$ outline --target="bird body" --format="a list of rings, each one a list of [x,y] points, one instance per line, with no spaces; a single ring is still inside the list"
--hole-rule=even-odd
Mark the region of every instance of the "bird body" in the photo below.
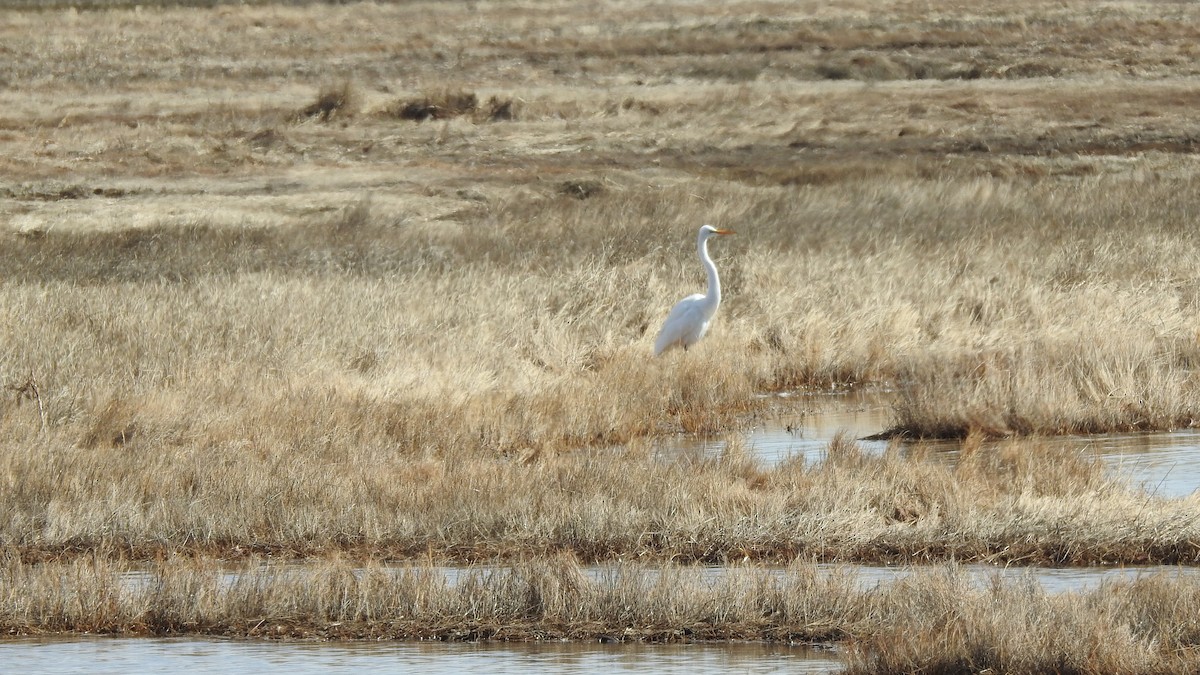
[[[709,225],[704,225],[699,230],[697,242],[697,251],[707,275],[708,285],[707,292],[694,294],[682,299],[671,309],[656,339],[654,351],[655,357],[674,347],[679,346],[686,350],[701,339],[707,331],[719,306],[721,298],[720,279],[715,265],[708,253],[707,242],[713,236],[733,234],[731,230],[722,230]]]

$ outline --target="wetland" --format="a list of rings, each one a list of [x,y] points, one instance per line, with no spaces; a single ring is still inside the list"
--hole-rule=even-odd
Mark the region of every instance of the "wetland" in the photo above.
[[[1021,2],[829,2],[247,3],[0,0],[0,270],[0,620],[6,656],[55,652],[129,671],[191,653],[193,665],[326,659],[330,668],[406,662],[451,669],[480,658],[525,667],[742,669],[833,668],[853,673],[982,672],[1169,673],[1200,664],[1200,377],[1200,277],[1197,92],[1200,9],[1191,3]],[[699,345],[652,359],[652,341],[671,304],[704,284],[692,242],[704,222],[738,231],[712,250],[725,288],[716,323]]]

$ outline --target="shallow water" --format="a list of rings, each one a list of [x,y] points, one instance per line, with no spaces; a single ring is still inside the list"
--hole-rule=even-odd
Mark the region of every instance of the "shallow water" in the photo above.
[[[789,411],[765,419],[743,436],[744,443],[753,455],[768,466],[799,456],[808,464],[824,460],[829,443],[841,432],[851,439],[860,439],[883,432],[892,424],[892,405],[895,396],[893,392],[869,391],[833,394],[808,394],[785,397]],[[1083,452],[1101,459],[1110,471],[1151,494],[1164,497],[1180,497],[1190,495],[1200,487],[1200,429],[1185,429],[1174,431],[1052,437],[1043,439],[1045,443]],[[678,436],[658,447],[661,456],[696,453],[706,456],[718,456],[726,446],[725,438]],[[958,458],[959,443],[955,441],[922,441],[930,459],[954,462]],[[882,454],[888,446],[888,441],[858,440],[858,445],[870,453]],[[903,447],[911,449],[916,443],[908,443]]]
[[[1152,494],[1165,497],[1179,497],[1191,494],[1200,487],[1200,429],[1186,429],[1168,432],[1121,434],[1066,439],[1062,442],[1071,443],[1103,459],[1112,471]]]
[[[1007,584],[1025,582],[1032,583],[1051,595],[1069,592],[1085,592],[1096,589],[1106,582],[1129,581],[1159,574],[1172,578],[1186,578],[1200,581],[1200,568],[1159,565],[1116,567],[1082,567],[1060,568],[1030,567],[1003,567],[976,563],[959,565],[959,569],[975,589],[987,589],[995,579]],[[824,576],[843,575],[854,582],[857,587],[864,590],[883,588],[914,575],[944,568],[916,566],[888,566],[833,563],[817,565],[818,573]],[[714,586],[721,584],[738,569],[725,566],[703,567],[705,578]],[[613,572],[603,567],[587,567],[584,573],[593,580],[601,580]],[[766,568],[767,573],[782,579],[789,573],[785,567]]]
[[[1135,580],[1140,577],[1161,574],[1176,578],[1185,577],[1200,580],[1200,568],[1157,565],[1110,567],[1068,567],[1062,568],[993,566],[981,563],[959,564],[958,569],[976,589],[987,588],[995,579],[1013,583],[1025,581],[1035,584],[1049,594],[1092,590],[1106,582]],[[849,563],[822,563],[816,565],[818,574],[825,577],[842,576],[864,590],[883,587],[917,574],[942,567],[868,565]],[[757,565],[750,568],[715,565],[684,568],[684,572],[695,571],[704,582],[713,586],[724,584],[731,577],[744,572],[769,575],[783,580],[790,572],[785,566],[766,567]],[[415,568],[401,563],[383,569],[397,575],[410,571],[430,572],[443,575],[448,586],[454,586],[471,575],[509,574],[512,568],[499,565],[491,566]],[[615,582],[623,570],[618,566],[601,564],[580,567],[580,572],[590,581],[600,584]],[[158,580],[150,571],[134,571],[122,575],[121,580],[124,588],[130,592],[145,591]],[[273,564],[258,571],[275,575],[303,574],[307,570],[303,563],[290,564]],[[217,586],[224,588],[232,587],[245,572],[239,571],[221,572]],[[653,579],[657,573],[653,568],[640,568],[633,573],[646,574]]]
[[[85,638],[0,641],[0,652],[5,672],[31,672],[51,674],[86,673],[174,673],[287,672],[293,675],[312,673],[528,673],[589,674],[596,673],[718,675],[731,672],[753,674],[779,673],[822,674],[837,672],[842,664],[834,653],[801,646],[743,644],[699,645],[639,645],[584,643],[451,643],[432,642],[332,643],[241,641],[196,639]]]
[[[1022,567],[998,567],[981,564],[961,565],[961,568],[976,588],[986,588],[993,579],[999,579],[1006,583],[1014,583],[1024,580],[1034,583],[1049,595],[1070,592],[1084,592],[1095,589],[1105,583],[1120,581],[1132,581],[1142,577],[1163,574],[1170,578],[1186,578],[1200,580],[1200,568],[1157,565],[1118,567],[1084,567],[1062,568]],[[892,574],[890,578],[874,577],[880,584],[894,581],[920,568],[902,568],[900,573]],[[877,575],[880,569],[887,570],[892,568],[883,568],[864,566],[862,580]]]

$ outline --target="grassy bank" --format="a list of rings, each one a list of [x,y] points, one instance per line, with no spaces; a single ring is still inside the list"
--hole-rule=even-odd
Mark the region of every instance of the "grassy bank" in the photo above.
[[[133,447],[42,450],[3,459],[5,473],[27,477],[4,490],[0,505],[10,517],[0,534],[29,561],[104,554],[144,560],[196,551],[233,558],[250,555],[404,557],[429,553],[464,560],[506,558],[563,550],[588,561],[624,558],[721,562],[748,559],[782,562],[801,555],[830,561],[923,562],[947,558],[1026,564],[1197,563],[1197,496],[1177,499],[1156,498],[1104,475],[1100,462],[1035,441],[1011,441],[998,447],[979,448],[977,435],[956,465],[929,461],[894,448],[884,456],[872,456],[844,438],[829,446],[827,461],[807,465],[801,457],[768,469],[735,440],[721,457],[706,458],[686,453],[664,460],[640,446],[521,459],[455,456],[449,460],[395,453],[392,449],[333,444],[318,458],[300,462],[295,455],[259,454],[240,448],[146,452]]]
[[[523,561],[509,568],[481,568],[460,572],[451,583],[442,569],[426,565],[402,568],[329,562],[313,566],[251,566],[232,572],[203,559],[166,561],[137,567],[103,559],[31,566],[7,558],[0,588],[0,630],[23,635],[64,631],[129,635],[202,635],[286,639],[416,638],[450,640],[584,640],[664,642],[736,639],[835,643],[850,660],[849,672],[975,672],[991,668],[1003,672],[1166,673],[1197,667],[1199,597],[1194,580],[1167,574],[1150,575],[1074,593],[1049,595],[1031,580],[995,578],[981,586],[953,564],[915,572],[892,584],[861,584],[852,568],[829,571],[799,561],[780,571],[745,565],[724,572],[723,582],[714,584],[704,568],[623,563],[590,578],[569,555]]]

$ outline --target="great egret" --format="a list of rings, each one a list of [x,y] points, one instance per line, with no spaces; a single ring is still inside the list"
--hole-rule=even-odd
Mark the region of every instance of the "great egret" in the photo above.
[[[708,288],[705,294],[693,294],[679,301],[670,311],[655,341],[654,354],[658,356],[672,347],[679,346],[686,350],[702,338],[718,308],[721,297],[720,281],[716,267],[709,255],[707,245],[708,239],[714,236],[735,234],[730,230],[719,229],[709,225],[703,225],[699,230],[697,244],[698,254],[707,274]]]

